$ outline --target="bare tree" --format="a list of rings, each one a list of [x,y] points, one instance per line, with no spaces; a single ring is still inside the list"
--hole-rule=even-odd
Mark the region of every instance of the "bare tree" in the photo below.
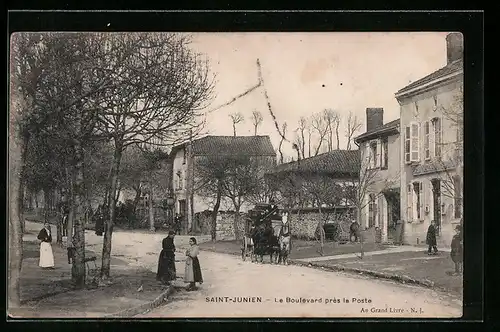
[[[101,274],[102,279],[109,278],[110,266],[111,240],[115,215],[117,183],[123,151],[130,145],[139,145],[156,141],[163,145],[171,145],[184,141],[200,132],[203,124],[201,111],[207,106],[212,97],[213,85],[213,77],[209,74],[208,62],[202,61],[201,56],[189,49],[190,40],[188,36],[173,34],[126,33],[128,34],[100,34],[96,37],[103,46],[100,50],[106,55],[100,67],[115,84],[112,89],[106,90],[95,103],[95,107],[99,109],[99,134],[112,140],[114,147],[114,157],[110,181],[109,218],[105,228]]]
[[[340,124],[341,116],[335,110],[331,109],[326,109],[322,112],[326,123],[328,135],[327,138],[328,147],[327,145],[327,151],[333,151],[334,133],[336,137],[336,149],[339,149],[339,132],[338,132]]]
[[[236,124],[238,124],[244,122],[244,118],[242,114],[238,112],[237,113],[233,113],[228,116],[232,119],[233,133],[234,137],[238,136],[237,135],[236,130]]]
[[[361,149],[361,161],[359,178],[355,180],[342,183],[343,190],[348,205],[356,206],[356,220],[361,226],[361,212],[367,207],[370,202],[370,194],[378,195],[380,193],[398,183],[400,176],[399,170],[392,178],[384,178],[381,176],[380,169],[372,166],[375,157],[365,149]],[[360,257],[364,258],[364,250],[363,246],[364,242],[363,230],[360,239]]]
[[[352,144],[355,134],[361,129],[362,125],[361,121],[358,118],[358,117],[351,112],[349,112],[347,119],[347,126],[345,135],[346,135],[347,140],[347,144],[346,148],[347,150],[351,150],[352,148]]]
[[[258,127],[262,124],[263,120],[263,118],[262,113],[256,110],[255,109],[252,113],[252,123],[254,127],[254,136],[257,136]]]
[[[436,144],[435,148],[439,149],[439,153],[430,165],[432,165],[440,181],[440,193],[445,197],[451,198],[455,200],[455,215],[462,215],[461,211],[463,199],[463,147],[464,120],[463,109],[463,84],[454,93],[451,103],[445,106],[441,104],[436,111],[441,112],[442,116],[439,122],[433,121],[433,126],[440,126],[439,131],[442,132],[448,128],[455,132],[454,139],[446,141],[434,142]]]
[[[318,155],[322,146],[323,143],[328,133],[328,124],[326,120],[325,122],[325,117],[323,112],[313,114],[311,124],[312,128],[316,131],[318,138],[318,140],[314,154],[314,156]]]
[[[344,197],[345,192],[342,187],[335,178],[333,178],[326,174],[313,174],[315,175],[304,176],[302,182],[302,187],[304,191],[304,196],[309,196],[318,208],[320,218],[317,225],[315,235],[320,244],[320,248],[319,252],[322,256],[324,253],[324,247],[325,235],[324,226],[329,215],[323,212],[323,207],[334,207],[340,204]]]
[[[265,157],[252,157],[244,155],[227,155],[225,156],[212,156],[199,158],[196,162],[196,175],[197,173],[196,186],[197,190],[202,196],[214,197],[214,207],[212,213],[212,240],[215,240],[216,218],[223,198],[228,198],[233,204],[235,210],[234,227],[236,239],[239,239],[240,235],[238,231],[240,220],[239,214],[241,206],[246,202],[253,201],[258,195],[263,194],[263,188],[262,184],[265,170],[270,168],[275,162]]]

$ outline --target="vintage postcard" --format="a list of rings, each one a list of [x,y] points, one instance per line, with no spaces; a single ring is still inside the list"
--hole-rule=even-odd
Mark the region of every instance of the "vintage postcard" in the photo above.
[[[8,312],[11,318],[260,318],[457,318],[462,316],[463,270],[463,34],[448,32],[197,33],[147,33],[77,32],[14,33],[10,40],[10,67]]]

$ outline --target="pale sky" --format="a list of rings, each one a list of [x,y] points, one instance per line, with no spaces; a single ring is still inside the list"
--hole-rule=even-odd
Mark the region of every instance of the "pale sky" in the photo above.
[[[444,32],[418,33],[411,32],[391,33],[329,33],[193,33],[193,49],[206,55],[210,61],[213,71],[217,73],[216,97],[209,109],[214,109],[258,83],[256,59],[260,59],[264,81],[270,100],[271,105],[279,123],[287,122],[289,128],[287,138],[293,139],[292,130],[296,128],[300,117],[331,108],[346,116],[351,111],[361,118],[363,125],[361,133],[366,130],[366,107],[384,107],[384,124],[399,117],[399,106],[394,96],[396,91],[446,65],[446,45]],[[264,121],[257,134],[269,135],[276,150],[279,143],[279,137],[267,107],[262,87],[235,102],[210,114],[208,118],[208,128],[211,135],[232,135],[232,125],[228,115],[240,111],[246,118],[245,122],[237,125],[237,135],[253,135],[253,128],[250,117],[254,109],[263,113]],[[290,157],[295,155],[290,144],[284,143],[283,149]],[[341,148],[345,148],[346,139],[341,137]]]

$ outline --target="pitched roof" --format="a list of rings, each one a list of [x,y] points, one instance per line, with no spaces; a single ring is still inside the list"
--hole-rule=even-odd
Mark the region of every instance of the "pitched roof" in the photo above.
[[[396,92],[396,95],[402,94],[412,89],[422,85],[433,81],[451,74],[458,72],[463,69],[463,58],[453,62],[422,78],[416,81],[411,83],[405,87]]]
[[[259,156],[270,156],[275,157],[276,153],[274,149],[269,136],[205,136],[205,137],[193,140],[192,155],[211,155],[215,154],[220,155],[234,155]],[[184,143],[173,148],[172,151],[174,152],[186,145],[188,143]]]
[[[398,118],[372,130],[364,133],[356,137],[355,140],[356,143],[365,141],[366,140],[376,137],[380,136],[383,134],[391,133],[392,132],[397,131],[398,127],[399,127],[400,119]]]
[[[298,162],[296,161],[279,165],[269,172],[271,174],[286,172],[306,172],[327,174],[345,176],[359,176],[360,166],[360,154],[359,150],[333,150],[335,151],[328,152],[312,157],[303,159]]]

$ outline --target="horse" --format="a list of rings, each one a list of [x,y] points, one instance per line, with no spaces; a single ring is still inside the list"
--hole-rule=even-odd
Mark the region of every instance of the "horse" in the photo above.
[[[277,263],[279,255],[279,241],[277,237],[273,234],[272,229],[268,228],[259,227],[255,233],[253,238],[254,244],[254,252],[257,257],[255,261],[262,263],[264,255],[270,255],[270,263]]]

